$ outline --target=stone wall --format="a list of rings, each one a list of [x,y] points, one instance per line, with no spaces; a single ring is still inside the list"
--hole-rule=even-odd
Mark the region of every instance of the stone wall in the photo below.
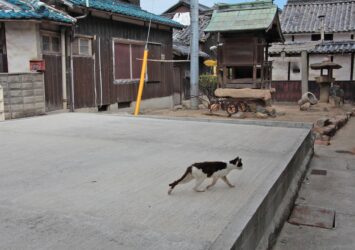
[[[43,74],[39,73],[2,73],[0,76],[0,84],[3,88],[4,96],[5,119],[11,119],[31,116],[40,115],[45,113],[45,98],[44,79]]]
[[[0,84],[0,121],[3,121],[5,119],[4,106],[3,90],[2,86]]]

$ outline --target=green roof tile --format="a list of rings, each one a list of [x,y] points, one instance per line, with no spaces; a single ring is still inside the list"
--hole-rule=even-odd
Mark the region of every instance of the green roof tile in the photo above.
[[[220,4],[214,12],[210,23],[205,30],[205,32],[213,32],[255,30],[265,29],[269,28],[273,21],[277,13],[277,6],[273,4],[272,0],[259,0],[259,1],[244,3],[228,5],[229,4]]]

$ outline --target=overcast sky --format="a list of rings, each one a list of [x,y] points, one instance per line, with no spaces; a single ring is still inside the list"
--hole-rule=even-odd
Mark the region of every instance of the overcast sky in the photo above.
[[[144,9],[157,14],[161,14],[163,12],[171,6],[178,2],[178,0],[141,0],[141,7]],[[211,6],[215,3],[223,2],[224,3],[232,3],[245,2],[249,0],[199,0],[199,3],[204,5]],[[286,2],[286,0],[274,0],[275,3],[278,4],[280,8],[284,8],[283,7]]]

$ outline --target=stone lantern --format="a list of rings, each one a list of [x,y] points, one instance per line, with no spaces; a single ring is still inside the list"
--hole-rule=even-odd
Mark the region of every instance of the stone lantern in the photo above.
[[[323,62],[310,65],[311,69],[316,70],[321,70],[321,72],[320,76],[316,77],[315,79],[318,84],[319,84],[320,88],[320,97],[319,102],[326,103],[330,102],[329,101],[329,93],[331,84],[335,81],[335,78],[333,78],[333,70],[342,68],[342,66],[338,64],[334,63],[330,61],[323,61]]]

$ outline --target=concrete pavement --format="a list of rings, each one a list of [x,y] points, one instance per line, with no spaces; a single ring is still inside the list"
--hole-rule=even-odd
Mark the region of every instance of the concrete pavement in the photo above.
[[[265,232],[264,227],[275,224],[274,215],[284,194],[278,191],[286,192],[294,175],[303,172],[298,168],[307,156],[308,148],[302,146],[309,133],[308,128],[273,127],[193,121],[179,121],[158,119],[123,117],[93,114],[68,113],[55,115],[0,122],[0,249],[180,249],[204,249],[212,247],[220,249],[230,248],[236,239],[244,232],[241,244],[256,245]],[[176,188],[171,196],[167,195],[168,183],[180,177],[187,166],[196,161],[231,159],[238,155],[243,159],[245,170],[232,172],[228,178],[237,187],[232,189],[220,182],[208,192],[198,193],[192,191],[193,183]],[[282,181],[284,190],[275,185],[277,181]],[[296,152],[305,154],[295,156]],[[245,232],[247,224],[250,228]]]
[[[315,227],[303,226],[299,226],[288,223],[285,224],[273,250],[296,250],[300,249],[311,250],[332,250],[334,249],[349,250],[355,249],[355,156],[349,153],[355,148],[355,120],[353,117],[345,127],[340,130],[333,139],[330,146],[316,146],[315,151],[315,155],[311,162],[310,169],[299,193],[296,204],[300,204],[335,210],[335,227],[332,229],[326,229]],[[324,170],[328,171],[326,175],[311,175],[312,169]]]

